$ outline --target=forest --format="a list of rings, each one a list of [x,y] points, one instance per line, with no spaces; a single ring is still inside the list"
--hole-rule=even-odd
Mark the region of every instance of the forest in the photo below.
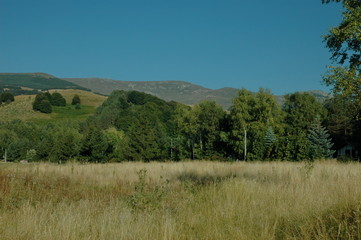
[[[269,90],[260,89],[256,94],[242,88],[235,98],[229,110],[225,110],[214,102],[203,101],[194,106],[189,106],[175,102],[167,102],[149,94],[133,91],[114,91],[104,103],[97,109],[95,114],[84,121],[70,120],[53,122],[11,121],[0,123],[0,156],[9,161],[27,160],[32,161],[64,162],[70,160],[85,162],[107,162],[168,160],[177,161],[187,159],[203,159],[227,161],[270,161],[277,160],[296,161],[334,158],[337,150],[346,145],[352,145],[354,154],[340,156],[339,160],[359,160],[361,128],[360,119],[361,93],[361,56],[360,52],[361,38],[360,1],[352,0],[324,0],[323,3],[343,2],[342,22],[337,26],[333,27],[322,37],[331,55],[331,59],[338,65],[328,66],[329,70],[323,75],[323,82],[332,88],[332,97],[323,102],[319,102],[311,94],[298,92],[286,95],[283,105],[278,105]],[[53,106],[67,106],[60,96],[41,93],[36,96],[33,110],[50,113]],[[32,81],[34,76],[23,75],[34,85],[47,89],[46,80],[54,77],[46,75],[40,83]],[[2,103],[11,104],[12,100],[2,92]],[[64,88],[72,87],[59,80],[54,78]],[[3,74],[2,78],[14,78],[14,76]],[[23,82],[23,78],[11,80]],[[81,109],[80,101],[75,105]]]
[[[311,94],[298,92],[286,95],[282,106],[277,103],[269,90],[261,89],[255,94],[243,88],[233,100],[233,104],[229,110],[225,110],[213,101],[203,101],[193,107],[179,103],[166,101],[145,93],[133,91],[114,91],[104,103],[97,109],[95,114],[83,121],[69,119],[62,121],[35,122],[18,120],[0,123],[0,155],[8,161],[18,161],[22,160],[33,161],[65,162],[69,160],[85,162],[155,161],[171,161],[203,159],[225,161],[247,160],[252,161],[272,161],[277,160],[296,161],[333,158],[338,147],[346,143],[359,142],[360,125],[357,112],[352,109],[354,104],[351,98],[335,95],[324,102],[319,102]],[[51,111],[51,105],[62,106],[66,104],[60,93],[47,93],[36,96],[33,109],[39,111],[39,98],[41,103],[48,102]],[[72,103],[81,106],[79,96],[75,96]],[[339,160],[357,160],[359,159],[343,156]],[[50,104],[46,97],[53,97]]]

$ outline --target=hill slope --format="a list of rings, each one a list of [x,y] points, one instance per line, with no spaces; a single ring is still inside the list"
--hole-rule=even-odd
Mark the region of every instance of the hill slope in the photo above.
[[[109,96],[114,90],[137,91],[144,92],[158,97],[167,101],[174,101],[190,105],[196,104],[203,100],[211,100],[216,102],[228,110],[232,103],[232,99],[237,96],[238,89],[234,88],[223,88],[214,90],[184,81],[122,81],[100,78],[67,78],[61,79],[45,73],[0,73],[0,92],[4,90],[9,90],[16,95],[27,95],[36,94],[39,90],[60,89],[71,89],[88,90]],[[308,91],[317,98],[321,102],[329,97],[327,93],[320,91]],[[285,101],[283,96],[275,96],[277,102],[281,104]]]
[[[231,104],[231,99],[236,96],[238,89],[232,88],[225,88],[214,90],[187,82],[181,81],[122,81],[98,78],[65,78],[65,80],[90,89],[95,92],[108,95],[115,90],[123,90],[128,91],[133,90],[148,93],[156,96],[167,101],[175,101],[190,105],[195,104],[203,100],[213,100],[226,108],[228,108]]]
[[[0,73],[0,92],[5,88],[10,90],[22,92],[18,90],[20,89],[29,91],[33,90],[37,90],[60,89],[74,89],[89,90],[85,88],[73,83],[53,76],[48,74],[42,73]]]
[[[32,104],[35,99],[35,95],[25,95],[15,96],[15,101],[9,104],[2,104],[0,107],[0,121],[22,120],[29,121],[49,121],[58,119],[63,120],[68,118],[71,119],[85,120],[89,116],[95,113],[96,107],[100,106],[107,98],[107,97],[92,93],[87,91],[79,90],[53,90],[62,94],[66,100],[68,104],[71,103],[72,97],[77,93],[80,97],[82,106],[81,110],[75,110],[71,107],[53,107],[53,113],[49,114],[40,113],[32,110]]]
[[[181,81],[125,81],[97,78],[64,78],[68,81],[83,87],[88,88],[95,92],[108,95],[115,90],[123,90],[128,91],[133,90],[148,93],[156,96],[167,101],[174,101],[190,105],[196,104],[203,100],[211,100],[216,102],[228,110],[232,103],[232,99],[237,96],[239,89],[233,88],[227,88],[229,87],[213,90],[187,82]],[[327,93],[316,90],[307,91],[315,96],[318,100],[322,102],[330,96]],[[279,96],[275,95],[276,100],[279,104],[283,104],[284,100],[284,96]]]

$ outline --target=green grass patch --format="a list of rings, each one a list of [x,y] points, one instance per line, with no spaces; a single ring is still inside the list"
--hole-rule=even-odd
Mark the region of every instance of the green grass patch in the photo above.
[[[84,121],[90,116],[95,113],[96,109],[94,106],[90,106],[82,105],[81,104],[80,109],[76,109],[76,107],[68,104],[69,105],[61,107],[59,106],[52,106],[52,112],[50,115],[50,119],[38,119],[40,118],[31,119],[32,122],[40,124],[46,124],[50,122],[59,121],[65,121],[69,120],[76,121]]]
[[[53,106],[53,111],[51,114],[51,118],[57,120],[71,119],[72,120],[84,120],[91,115],[95,113],[96,108],[92,106],[88,106],[82,105],[81,104],[80,109],[76,109],[76,107],[72,105],[66,105],[68,106],[61,107],[57,106]]]

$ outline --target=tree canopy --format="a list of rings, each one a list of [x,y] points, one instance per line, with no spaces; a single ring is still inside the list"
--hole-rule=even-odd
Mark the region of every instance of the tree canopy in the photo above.
[[[15,99],[14,100],[14,95],[11,93],[7,91],[6,91],[0,94],[0,102],[9,103],[14,101]]]
[[[337,66],[330,66],[328,72],[322,77],[327,86],[333,86],[334,93],[352,97],[358,106],[361,102],[361,1],[357,0],[349,0],[347,1],[342,1],[344,9],[342,16],[343,17],[341,22],[338,26],[331,28],[328,34],[323,36],[326,46],[331,51],[331,59],[340,65]],[[323,1],[327,3],[331,1]]]

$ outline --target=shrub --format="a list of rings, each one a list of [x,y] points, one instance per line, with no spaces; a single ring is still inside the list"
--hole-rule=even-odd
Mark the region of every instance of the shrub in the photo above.
[[[33,106],[33,110],[42,112],[43,113],[51,113],[52,111],[51,103],[49,101],[47,97],[44,93],[39,93],[41,94],[36,95],[35,102],[34,100]]]
[[[66,106],[66,101],[64,97],[59,93],[58,92],[54,92],[51,96],[51,105],[56,106]]]
[[[70,104],[75,105],[79,105],[81,103],[80,98],[78,95],[74,95],[73,100],[72,98],[72,103]]]
[[[2,102],[9,103],[14,101],[14,97],[13,94],[7,91],[3,92],[0,96],[0,101]]]

